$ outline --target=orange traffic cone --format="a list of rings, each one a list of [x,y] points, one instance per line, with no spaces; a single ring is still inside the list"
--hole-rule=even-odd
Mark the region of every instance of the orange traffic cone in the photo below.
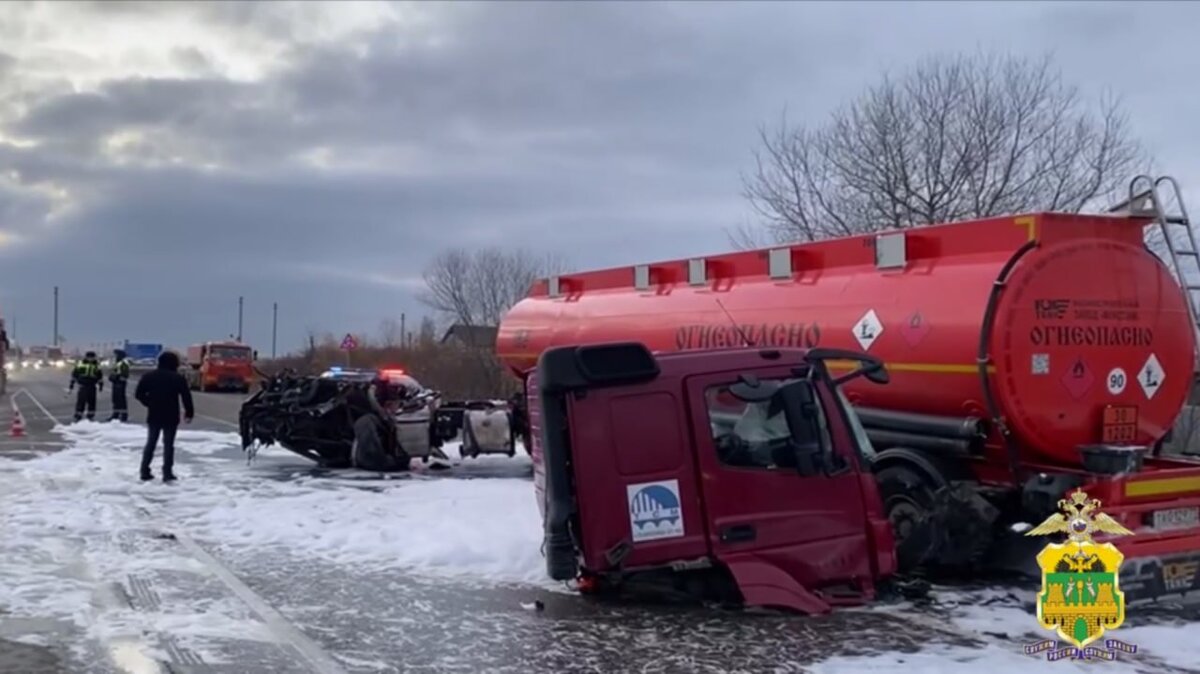
[[[25,437],[25,431],[22,416],[19,410],[14,409],[14,414],[10,430],[10,437]]]

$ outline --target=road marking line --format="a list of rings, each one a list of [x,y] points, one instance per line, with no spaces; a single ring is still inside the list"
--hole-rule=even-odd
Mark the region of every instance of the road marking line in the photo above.
[[[25,393],[32,402],[45,414],[47,418],[59,425],[63,425],[59,419],[49,412],[47,408],[30,392],[26,388],[22,388],[13,395],[13,404],[16,405],[15,397],[21,393]]]
[[[312,666],[315,670],[324,674],[345,674],[345,671],[337,661],[323,651],[319,646],[290,624],[285,617],[273,608],[262,598],[240,580],[221,563],[188,536],[176,530],[172,532],[178,541],[254,611],[270,629],[290,643]]]
[[[219,418],[201,414],[195,415],[200,418],[225,425],[229,426],[233,428],[240,428],[238,424]]]

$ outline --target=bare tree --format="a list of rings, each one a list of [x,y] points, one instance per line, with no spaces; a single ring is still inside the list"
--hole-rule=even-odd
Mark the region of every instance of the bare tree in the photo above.
[[[737,250],[752,250],[767,247],[778,242],[776,233],[770,229],[763,228],[759,223],[744,221],[737,226],[727,230],[727,238],[731,247]]]
[[[469,327],[483,326],[496,327],[509,308],[525,296],[536,279],[544,275],[561,271],[565,263],[556,256],[538,257],[524,250],[507,252],[494,247],[470,251],[461,248],[443,251],[425,271],[426,291],[418,297],[421,301],[452,322]],[[505,375],[491,345],[471,344],[453,348],[461,352],[463,361],[471,363],[472,376],[478,386],[490,390],[500,389]]]
[[[556,256],[538,257],[526,251],[507,252],[497,248],[488,248],[471,251],[459,248],[443,251],[423,273],[427,288],[419,297],[422,302],[453,321],[466,326],[497,326],[506,311],[524,296],[536,278],[562,270],[564,263]]]
[[[436,327],[432,317],[426,316],[422,318],[419,328],[417,342],[422,347],[428,347],[436,343],[437,338],[436,333]]]
[[[761,148],[755,152],[756,170],[744,180],[744,192],[777,241],[808,240],[1020,212],[1048,210],[1080,212],[1109,204],[1123,194],[1128,176],[1145,166],[1141,147],[1131,138],[1128,123],[1117,101],[1106,97],[1097,108],[1086,107],[1076,88],[1064,83],[1048,56],[1037,60],[979,55],[929,58],[898,79],[889,76],[834,113],[825,125],[814,128],[791,128],[785,115],[775,130],[760,129]]]

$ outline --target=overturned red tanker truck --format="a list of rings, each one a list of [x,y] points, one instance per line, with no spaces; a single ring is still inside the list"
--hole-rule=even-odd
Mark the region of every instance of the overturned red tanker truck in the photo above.
[[[497,354],[515,375],[528,379],[543,352],[557,346],[635,340],[660,353],[756,346],[847,349],[885,362],[891,381],[882,387],[859,379],[842,387],[864,428],[866,452],[895,536],[900,570],[983,564],[1018,548],[1013,541],[1040,542],[1013,534],[1021,523],[1040,522],[1075,488],[1081,487],[1135,535],[1112,540],[1126,554],[1121,583],[1130,599],[1200,589],[1200,462],[1160,454],[1161,443],[1183,408],[1192,385],[1196,339],[1194,310],[1169,268],[1143,244],[1147,226],[1190,231],[1185,216],[1169,216],[1159,209],[1158,182],[1143,177],[1148,190],[1131,189],[1131,200],[1108,215],[1037,213],[985,219],[697,258],[569,274],[541,280],[508,312],[498,330]],[[1170,248],[1177,273],[1187,251]],[[588,527],[587,513],[574,512],[574,526]],[[760,531],[776,513],[762,511]],[[855,367],[851,362],[831,362],[830,369]]]

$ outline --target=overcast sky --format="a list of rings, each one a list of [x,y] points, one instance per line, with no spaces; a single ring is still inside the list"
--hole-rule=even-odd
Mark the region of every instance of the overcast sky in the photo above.
[[[463,3],[405,5],[337,3],[79,4],[0,5],[0,311],[23,344],[46,343],[52,336],[52,288],[60,286],[60,331],[70,342],[144,340],[180,345],[237,331],[237,296],[246,296],[244,338],[269,354],[272,302],[279,302],[279,350],[297,348],[307,330],[376,332],[381,319],[426,312],[414,297],[425,263],[443,247],[498,244],[562,253],[579,269],[726,251],[728,229],[755,217],[742,195],[740,174],[750,169],[758,124],[777,119],[786,104],[790,118],[815,123],[882,73],[938,51],[1008,50],[1038,55],[1052,49],[1067,77],[1093,96],[1108,88],[1124,96],[1136,133],[1161,166],[1193,189],[1200,185],[1200,57],[1188,45],[1200,20],[1200,7],[1192,3],[1037,3],[823,4]]]

